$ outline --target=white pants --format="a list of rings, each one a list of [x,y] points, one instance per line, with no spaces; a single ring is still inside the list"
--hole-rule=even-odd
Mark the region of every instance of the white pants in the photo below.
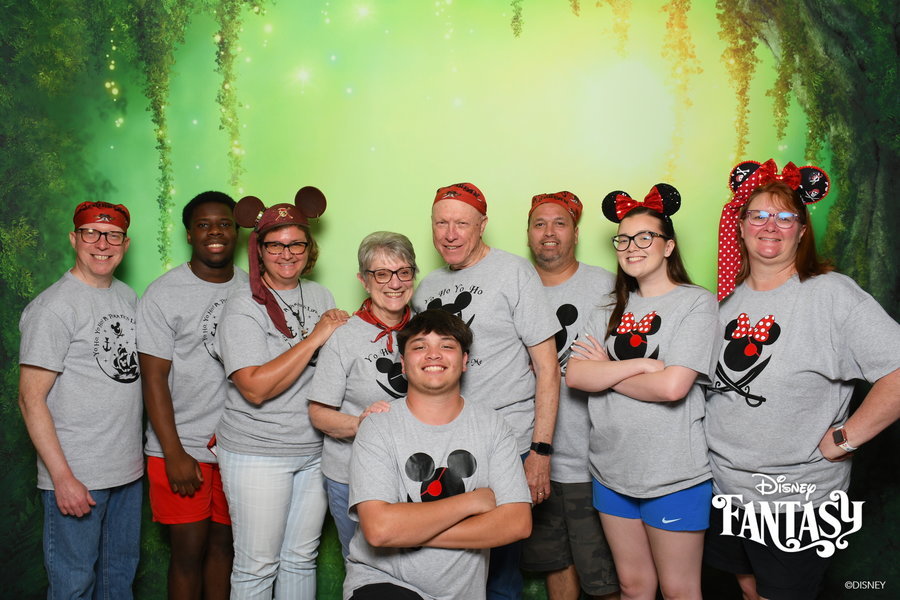
[[[272,589],[274,584],[276,599],[316,599],[316,559],[327,502],[320,465],[321,455],[282,457],[255,456],[230,452],[220,447],[218,451],[219,464],[232,522],[235,554],[231,580],[231,600],[273,599]]]

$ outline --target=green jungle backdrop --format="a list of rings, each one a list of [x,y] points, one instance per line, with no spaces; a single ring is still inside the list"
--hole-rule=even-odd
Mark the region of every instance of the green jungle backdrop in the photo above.
[[[16,407],[18,316],[27,302],[72,264],[66,235],[75,203],[88,199],[126,203],[133,213],[132,245],[118,276],[138,290],[189,255],[178,217],[181,205],[205,188],[260,196],[267,204],[291,200],[298,187],[315,184],[328,195],[329,209],[315,228],[323,250],[314,278],[332,289],[341,307],[352,311],[364,296],[354,278],[357,241],[375,229],[401,230],[414,240],[424,272],[440,264],[430,242],[428,216],[435,188],[457,181],[474,181],[489,198],[488,243],[526,256],[525,223],[531,195],[569,188],[586,202],[578,257],[612,269],[611,224],[602,220],[598,200],[615,188],[642,197],[658,180],[673,183],[683,195],[683,208],[675,218],[685,259],[695,281],[714,287],[716,227],[730,168],[742,159],[819,164],[831,174],[833,193],[812,209],[821,251],[870,292],[897,318],[900,313],[898,210],[893,180],[900,174],[898,58],[899,2],[892,0],[583,0],[2,0],[0,14],[0,304],[2,490],[0,570],[4,598],[42,598],[46,586],[40,550],[41,510],[35,487],[34,453]],[[886,581],[886,590],[862,592],[865,598],[896,597],[900,582],[900,435],[896,424],[856,456],[851,496],[865,502],[863,529],[835,559],[826,583],[825,598],[859,598],[844,581]],[[137,598],[164,598],[168,551],[164,531],[145,515],[142,560],[136,586]],[[320,598],[338,598],[343,567],[330,521],[320,554]],[[703,584],[709,598],[740,597],[731,578],[709,572]],[[545,597],[540,578],[530,578],[528,598]]]

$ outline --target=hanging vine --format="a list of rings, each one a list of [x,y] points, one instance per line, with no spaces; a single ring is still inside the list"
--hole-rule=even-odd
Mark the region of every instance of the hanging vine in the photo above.
[[[237,44],[241,30],[241,10],[244,0],[220,0],[217,6],[214,10],[219,27],[214,39],[217,46],[216,56],[217,72],[222,76],[222,82],[216,96],[216,100],[220,108],[220,120],[219,129],[227,133],[230,146],[228,152],[230,171],[229,182],[233,191],[240,191],[240,178],[245,170],[242,163],[244,152],[240,139],[239,117],[237,113],[239,105],[236,92],[235,60],[239,51]],[[259,5],[252,7],[253,12],[260,13]]]
[[[580,16],[580,1],[578,0],[569,0],[571,10],[575,16]]]
[[[735,150],[735,161],[745,155],[749,138],[750,86],[758,61],[755,53],[758,43],[754,32],[758,29],[758,14],[746,9],[742,0],[716,0],[717,16],[720,26],[719,36],[726,44],[726,48],[721,57],[734,87],[737,101],[735,123],[737,140]]]
[[[511,28],[513,32],[514,36],[518,38],[521,34],[524,23],[523,15],[522,2],[524,0],[511,0],[510,5],[512,9]]]
[[[632,0],[602,0],[612,9],[613,15],[613,34],[617,41],[616,47],[617,51],[620,55],[624,56],[629,32],[632,4]],[[600,7],[601,1],[598,0],[596,5]]]
[[[186,28],[194,6],[190,0],[171,0],[163,2],[146,2],[136,8],[136,21],[134,32],[138,55],[144,74],[144,93],[149,102],[149,109],[155,130],[155,146],[159,154],[157,201],[159,213],[159,230],[157,238],[157,248],[164,267],[168,269],[171,265],[172,198],[175,192],[171,152],[166,111],[175,48],[183,42]]]
[[[669,175],[675,172],[675,161],[683,141],[683,136],[686,112],[693,105],[689,95],[691,77],[703,72],[696,54],[696,50],[689,31],[687,17],[691,7],[691,0],[671,0],[660,9],[667,14],[666,30],[662,52],[662,56],[670,62],[669,83],[674,89],[676,102],[671,148],[666,170]]]

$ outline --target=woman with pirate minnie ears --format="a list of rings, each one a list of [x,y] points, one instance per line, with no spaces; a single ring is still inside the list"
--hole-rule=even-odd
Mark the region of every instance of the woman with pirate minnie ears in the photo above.
[[[277,204],[267,209],[257,197],[244,197],[235,208],[235,219],[242,227],[254,227],[248,242],[249,284],[231,290],[221,318],[216,339],[230,383],[224,412],[216,432],[221,473],[233,526],[235,555],[232,576],[232,598],[271,598],[273,584],[276,598],[315,598],[316,589],[316,554],[327,504],[320,465],[323,437],[309,422],[307,411],[307,390],[313,374],[317,351],[349,316],[336,308],[332,294],[319,284],[299,278],[311,270],[319,253],[307,220],[325,212],[325,196],[315,187],[303,187],[296,195],[295,204]]]
[[[716,495],[704,558],[707,564],[736,574],[745,598],[793,599],[816,598],[829,560],[816,552],[835,548],[831,541],[812,545],[809,528],[800,536],[799,517],[793,528],[780,518],[778,527],[765,527],[764,544],[734,535],[721,535],[725,526],[740,531],[739,519],[752,518],[741,509],[725,512],[729,494],[736,505],[780,513],[803,510],[839,496],[848,488],[851,453],[897,419],[900,407],[900,326],[852,280],[835,272],[818,258],[807,205],[822,199],[829,192],[829,178],[819,167],[787,164],[779,174],[774,160],[762,164],[750,160],[735,166],[729,179],[734,198],[723,208],[719,234],[719,317],[724,330],[724,343],[708,395],[706,427]],[[862,405],[848,420],[848,408],[856,378],[875,383]],[[834,531],[834,524],[824,524],[822,536]],[[797,552],[785,543],[799,539]]]
[[[716,353],[717,327],[716,305],[712,294],[691,284],[680,257],[670,216],[680,207],[680,196],[675,188],[661,182],[639,203],[622,191],[611,192],[603,201],[604,216],[619,224],[617,235],[612,238],[619,262],[612,303],[595,309],[581,338],[574,343],[565,381],[572,387],[588,391],[591,425],[589,458],[596,506],[614,558],[623,599],[655,599],[658,585],[665,598],[701,598],[700,579],[704,531],[708,526],[711,492],[710,471],[703,428],[704,393],[700,385],[708,382]]]

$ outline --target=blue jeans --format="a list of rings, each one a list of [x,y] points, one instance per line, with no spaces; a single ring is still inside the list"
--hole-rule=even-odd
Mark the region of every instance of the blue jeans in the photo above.
[[[486,600],[521,600],[523,595],[524,579],[519,567],[520,563],[524,540],[520,540],[503,546],[491,548],[486,586]],[[525,452],[520,457],[523,463],[530,452]]]
[[[348,513],[349,501],[349,485],[335,481],[329,478],[325,477],[325,484],[328,500],[329,509],[335,523],[340,541],[343,558],[346,560],[348,553],[350,543],[356,531],[357,526],[357,522],[350,518]]]
[[[41,496],[44,508],[44,526],[43,537],[44,559],[49,581],[48,600],[69,599],[119,600],[132,598],[132,585],[138,565],[140,550],[141,507],[143,494],[142,479],[132,483],[107,489],[89,491],[96,504],[87,515],[80,517],[63,515],[58,508],[54,490],[41,490]]]
[[[271,599],[274,585],[276,599],[314,599],[316,595],[316,560],[327,503],[320,466],[321,455],[271,457],[233,453],[219,447],[218,454],[220,471],[232,521],[235,554],[231,579],[231,600]]]

